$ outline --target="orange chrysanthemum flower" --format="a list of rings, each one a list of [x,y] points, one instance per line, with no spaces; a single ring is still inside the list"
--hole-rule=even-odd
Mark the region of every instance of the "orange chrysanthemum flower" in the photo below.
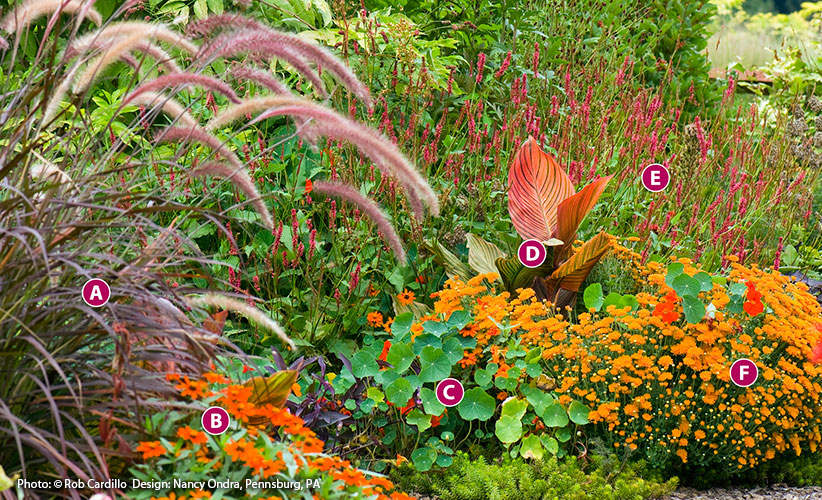
[[[403,305],[409,305],[414,302],[415,298],[416,298],[414,293],[406,289],[401,293],[397,297],[398,302]]]
[[[143,459],[148,459],[161,456],[168,452],[160,441],[151,441],[149,442],[140,442],[135,450],[143,454]]]

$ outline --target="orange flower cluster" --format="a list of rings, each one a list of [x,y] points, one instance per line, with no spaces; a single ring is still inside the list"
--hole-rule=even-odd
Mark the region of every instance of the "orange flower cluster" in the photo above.
[[[617,260],[635,282],[634,290],[619,290],[637,296],[638,309],[610,307],[600,313],[581,312],[572,322],[565,311],[557,311],[549,304],[536,301],[532,289],[520,290],[516,298],[452,278],[436,296],[435,311],[446,315],[461,308],[473,312],[475,320],[463,333],[476,337],[479,345],[492,345],[502,326],[519,337],[525,345],[542,347],[544,366],[556,380],[561,402],[581,400],[594,409],[589,418],[600,425],[611,445],[619,449],[636,450],[657,466],[687,463],[698,466],[722,466],[733,471],[753,466],[784,452],[816,451],[822,439],[822,368],[811,361],[822,358],[820,306],[804,285],[774,272],[740,266],[733,259],[727,282],[746,284],[744,312],[730,313],[728,287],[715,284],[712,290],[700,293],[699,299],[713,306],[709,315],[697,324],[685,323],[679,298],[665,283],[666,266],[662,263],[642,264],[639,255],[618,244],[608,257]],[[750,358],[759,368],[759,380],[748,388],[737,387],[730,380],[730,365],[738,358]],[[688,259],[678,259],[689,276],[701,271]],[[503,367],[496,345],[484,351]],[[476,352],[466,354],[465,365],[478,363]]]
[[[257,405],[252,400],[252,389],[241,385],[230,384],[222,375],[206,373],[203,381],[193,381],[185,376],[177,387],[181,394],[195,399],[217,397],[215,404],[222,406],[238,421],[246,424],[247,436],[229,440],[221,451],[235,464],[243,464],[255,478],[262,479],[285,473],[288,469],[281,450],[272,457],[265,444],[272,441],[281,441],[288,444],[283,449],[289,452],[293,461],[311,475],[318,471],[330,477],[335,483],[335,488],[340,492],[374,500],[412,500],[409,496],[399,492],[390,492],[395,486],[387,479],[373,475],[366,475],[341,458],[323,454],[324,442],[316,437],[316,433],[304,426],[304,421],[284,408],[279,408],[269,404]],[[191,448],[199,463],[212,463],[215,450],[220,453],[219,448],[210,449],[209,445],[219,446],[219,440],[209,440],[206,434],[189,426],[177,429],[177,437],[181,439],[183,449]],[[160,441],[140,442],[136,450],[142,453],[145,460],[170,454]],[[188,491],[189,498],[210,498],[210,491]],[[266,424],[253,426],[247,424],[251,417],[264,417]],[[187,498],[172,492],[165,499],[180,500]],[[181,376],[169,375],[168,380],[180,381]],[[218,460],[212,467],[220,468],[224,465]],[[260,437],[260,433],[269,433],[266,440]],[[314,495],[314,499],[321,500],[320,496]],[[277,436],[277,431],[282,432],[282,437]]]

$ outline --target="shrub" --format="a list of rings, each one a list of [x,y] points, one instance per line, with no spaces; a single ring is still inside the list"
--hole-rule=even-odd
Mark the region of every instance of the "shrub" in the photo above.
[[[820,441],[820,369],[808,359],[822,336],[818,327],[819,305],[804,285],[775,273],[733,264],[728,276],[709,276],[685,258],[671,264],[666,273],[662,263],[641,264],[639,255],[620,245],[614,254],[634,276],[636,295],[585,293],[591,311],[582,313],[572,322],[571,310],[557,311],[545,303],[535,302],[530,288],[517,295],[472,292],[470,301],[449,299],[465,293],[466,287],[458,280],[449,280],[435,307],[471,311],[474,320],[466,330],[482,345],[490,345],[498,335],[515,335],[526,346],[540,346],[546,369],[555,377],[560,402],[567,404],[575,397],[595,407],[590,416],[607,443],[621,452],[638,454],[654,467],[716,468],[732,474],[774,458],[778,453],[815,451]],[[744,356],[757,363],[761,378],[750,388],[739,388],[728,381],[731,362]]]

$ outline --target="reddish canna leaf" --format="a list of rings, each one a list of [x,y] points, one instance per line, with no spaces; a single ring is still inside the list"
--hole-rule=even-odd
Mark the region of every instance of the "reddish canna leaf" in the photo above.
[[[557,208],[557,228],[553,236],[565,243],[555,254],[558,260],[562,259],[567,254],[576,238],[576,232],[581,222],[594,207],[613,175],[594,180],[579,192],[562,201]]]
[[[227,318],[228,310],[223,310],[212,314],[203,321],[203,328],[207,331],[213,334],[218,335],[222,335],[224,328],[225,323]]]
[[[514,157],[509,173],[509,211],[514,227],[523,239],[536,239],[541,241],[549,239],[556,229],[557,209],[561,202],[575,193],[572,182],[553,157],[543,152],[533,137],[529,137]]]
[[[549,279],[557,283],[557,288],[561,288],[574,292],[578,292],[582,284],[595,265],[612,245],[612,237],[605,232],[601,232],[584,244],[575,254],[556,269],[552,274]]]

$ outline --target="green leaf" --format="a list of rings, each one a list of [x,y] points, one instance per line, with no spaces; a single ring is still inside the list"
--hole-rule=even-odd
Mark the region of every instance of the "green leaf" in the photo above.
[[[421,382],[431,382],[440,381],[446,378],[450,375],[452,366],[444,351],[440,348],[431,346],[426,346],[422,351],[420,355],[421,365],[419,376]]]
[[[546,409],[550,406],[554,404],[554,398],[550,395],[538,389],[533,389],[525,396],[528,401],[534,408],[535,413],[542,418],[544,415]]]
[[[472,274],[469,269],[459,258],[449,251],[437,240],[427,241],[422,245],[434,254],[436,261],[443,265],[447,275],[451,278],[457,276],[465,280],[472,276]]]
[[[705,272],[699,272],[692,277],[699,283],[701,292],[705,292],[713,290],[713,281],[711,275]]]
[[[607,311],[608,307],[613,305],[618,308],[623,307],[621,304],[622,299],[622,295],[615,292],[610,292],[605,298],[602,305],[602,309]]]
[[[479,274],[493,273],[500,274],[495,263],[497,259],[503,259],[507,256],[495,245],[486,241],[478,236],[470,233],[466,235],[468,252],[468,258],[469,266]]]
[[[418,471],[423,472],[430,470],[437,458],[437,452],[433,449],[429,447],[421,448],[414,451],[411,456],[411,459],[414,466]]]
[[[684,272],[684,265],[680,263],[676,262],[668,266],[665,281],[667,285],[673,288],[672,284],[674,279],[679,276]]]
[[[436,394],[433,390],[426,388],[422,388],[420,391],[420,396],[425,412],[431,415],[438,416],[444,412],[445,406],[441,404],[436,396]]]
[[[444,343],[442,348],[448,358],[450,363],[454,365],[460,361],[464,356],[464,350],[462,344],[458,338],[452,337]]]
[[[208,14],[208,8],[206,0],[195,0],[193,8],[195,15],[198,19],[204,19]]]
[[[431,415],[427,415],[422,412],[418,409],[414,407],[406,416],[406,421],[410,424],[416,426],[419,433],[421,433],[428,429],[431,425]]]
[[[465,420],[476,420],[485,421],[493,416],[495,409],[495,401],[493,397],[489,395],[479,387],[475,387],[465,392],[464,397],[457,408],[461,417]]]
[[[519,398],[513,398],[508,400],[503,404],[502,409],[502,416],[511,416],[520,419],[524,416],[529,406],[527,401]]]
[[[474,379],[479,386],[483,389],[489,388],[492,384],[492,373],[484,369],[477,369],[474,374]]]
[[[383,402],[385,398],[384,392],[375,387],[369,387],[366,392],[367,397],[371,399],[377,403]]]
[[[690,295],[683,298],[683,309],[686,321],[691,324],[699,323],[703,318],[705,316],[706,310],[704,303],[696,297]]]
[[[408,344],[402,343],[394,343],[389,350],[386,360],[391,365],[400,373],[405,372],[410,366],[416,357],[412,349]]]
[[[586,309],[594,309],[598,312],[604,303],[603,290],[600,283],[591,283],[584,291],[583,298]]]
[[[385,393],[388,401],[395,405],[402,407],[406,405],[413,394],[414,390],[409,381],[404,378],[398,378],[386,387]]]
[[[639,305],[638,301],[634,295],[626,294],[621,297],[618,307],[622,309],[629,306],[631,311],[638,309]]]
[[[510,415],[504,415],[496,422],[495,429],[495,434],[500,441],[506,444],[514,443],[519,440],[522,435],[522,424],[520,419]]]
[[[206,0],[210,11],[218,15],[224,13],[224,7],[223,0]]]
[[[520,452],[523,458],[541,460],[544,455],[544,449],[539,437],[534,434],[531,434],[523,439]]]
[[[572,432],[569,426],[564,426],[557,429],[557,430],[555,435],[558,441],[564,443],[570,440],[572,436]]]
[[[569,423],[568,415],[563,407],[559,403],[554,403],[545,408],[542,417],[544,424],[548,427],[563,427]]]
[[[568,411],[569,416],[572,422],[578,425],[584,425],[589,423],[588,417],[591,410],[587,406],[582,403],[578,401],[574,400],[569,406]]]
[[[410,331],[411,327],[413,324],[413,314],[410,312],[406,312],[396,316],[394,320],[391,324],[391,332],[395,342],[404,338]]]
[[[530,268],[523,265],[516,256],[505,259],[497,259],[495,263],[504,285],[509,292],[513,292],[517,289],[530,287],[535,277],[544,277],[549,275],[553,270],[553,247],[548,247],[548,255],[544,263],[540,266],[536,268]]]
[[[438,321],[427,320],[422,324],[424,332],[430,333],[439,337],[448,331],[448,326]]]
[[[549,451],[552,455],[556,455],[559,451],[559,445],[556,439],[545,434],[540,437],[541,442],[547,451]],[[569,432],[569,439],[570,437],[570,430]]]
[[[681,274],[673,279],[671,287],[672,287],[679,297],[693,296],[697,296],[700,291],[700,283],[695,279],[685,274]]]
[[[352,373],[358,378],[363,378],[376,375],[380,370],[375,358],[372,354],[365,351],[360,351],[355,354],[351,360],[352,368]]]

